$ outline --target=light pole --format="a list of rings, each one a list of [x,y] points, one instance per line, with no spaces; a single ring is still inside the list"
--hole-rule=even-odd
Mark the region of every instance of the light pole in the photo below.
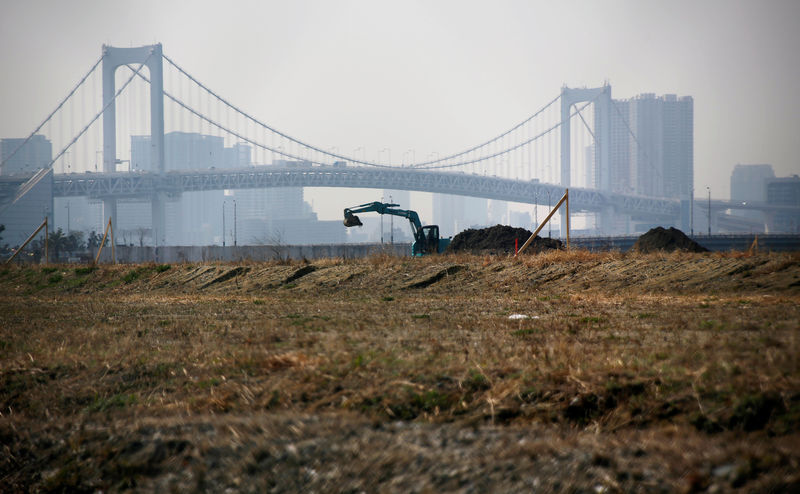
[[[234,208],[234,245],[236,248],[237,244],[237,237],[238,239],[237,232],[237,213],[236,202],[234,198],[233,202]]]
[[[393,216],[394,215],[390,216],[390,244],[394,245],[393,244]],[[389,197],[389,203],[393,203],[393,200],[391,194]]]
[[[366,152],[363,146],[359,146],[353,150],[353,159],[355,160],[359,159],[357,157],[357,152],[360,150],[364,150],[365,154]]]
[[[383,229],[384,221],[384,215],[382,214],[380,215],[381,221],[381,227],[380,231],[381,233],[381,244],[385,243],[384,242],[384,233]],[[382,203],[386,201],[384,201],[384,196],[381,196],[381,201]]]
[[[413,166],[415,163],[415,151],[414,149],[410,149],[406,152],[409,153],[411,153],[411,159],[409,165],[409,166]]]
[[[68,200],[65,207],[67,211],[67,234],[68,236],[71,230],[70,225],[70,204]]]
[[[535,228],[538,228],[538,191],[536,191],[534,195],[534,204],[535,224]]]
[[[547,193],[548,199],[548,214],[550,214],[551,208],[551,192],[549,189]],[[548,222],[548,238],[551,238],[551,222]]]
[[[388,151],[388,164],[391,165],[391,149],[387,147],[380,150],[378,156],[380,162],[380,157],[381,155],[384,151]],[[390,201],[391,203],[391,198]]]
[[[710,238],[711,234],[711,203],[710,186],[707,186],[708,194],[708,235]]]
[[[694,218],[693,214],[694,194],[694,188],[691,189],[690,204],[690,236],[694,237],[693,236],[693,222]]]
[[[223,248],[224,248],[226,244],[225,239],[225,207],[226,201],[223,201],[222,210],[222,244]]]

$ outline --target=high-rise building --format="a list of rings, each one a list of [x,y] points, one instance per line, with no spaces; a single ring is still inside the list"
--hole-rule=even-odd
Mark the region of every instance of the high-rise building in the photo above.
[[[790,177],[773,178],[766,181],[766,199],[769,204],[788,206],[800,207],[800,178],[797,174]],[[769,227],[771,232],[781,232],[800,233],[800,218],[791,212],[781,211],[773,213]]]
[[[650,92],[627,100],[612,100],[612,109],[610,117],[610,148],[608,169],[611,192],[642,195],[650,197],[688,198],[693,187],[693,100],[691,96],[680,97],[669,95],[658,97]],[[603,125],[600,120],[596,119],[595,126]]]
[[[47,167],[52,162],[52,143],[43,135],[38,134],[31,137],[29,141],[23,145],[25,138],[8,138],[0,139],[0,163],[2,163],[2,168],[0,168],[0,175],[28,174],[31,175],[39,169]]]

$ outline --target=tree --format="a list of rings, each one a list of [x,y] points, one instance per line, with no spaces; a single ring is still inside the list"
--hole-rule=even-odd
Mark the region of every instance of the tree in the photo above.
[[[142,247],[144,246],[144,239],[150,236],[151,236],[152,229],[142,227],[138,227],[140,228],[135,229],[135,232],[138,237],[139,241],[139,246]]]
[[[72,231],[66,238],[65,246],[65,250],[70,253],[77,251],[83,251],[86,247],[83,238],[84,233],[80,231]]]
[[[60,227],[55,231],[49,235],[48,244],[48,249],[51,249],[53,253],[53,259],[58,260],[60,256],[61,251],[64,250],[67,245],[67,236],[63,234],[63,230]]]
[[[89,235],[87,239],[87,250],[94,251],[99,248],[103,238],[103,236],[93,230]],[[110,239],[106,239],[106,245],[108,245]]]

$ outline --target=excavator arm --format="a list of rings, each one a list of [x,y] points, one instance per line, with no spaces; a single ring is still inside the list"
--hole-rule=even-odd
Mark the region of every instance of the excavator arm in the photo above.
[[[415,239],[422,228],[421,222],[418,215],[415,211],[398,209],[394,209],[399,204],[394,204],[378,202],[372,202],[349,208],[344,208],[344,220],[343,222],[346,227],[359,226],[363,224],[355,213],[372,212],[376,212],[381,215],[386,214],[403,217],[409,220]]]
[[[344,208],[344,218],[343,222],[346,227],[360,226],[363,224],[355,213],[372,212],[376,212],[381,215],[386,214],[403,217],[410,221],[415,242],[412,246],[412,255],[417,256],[432,253],[442,253],[449,243],[449,240],[440,240],[439,235],[439,228],[435,225],[430,225],[423,227],[416,211],[399,209],[395,209],[399,204],[394,204],[378,202],[372,202],[349,208]]]

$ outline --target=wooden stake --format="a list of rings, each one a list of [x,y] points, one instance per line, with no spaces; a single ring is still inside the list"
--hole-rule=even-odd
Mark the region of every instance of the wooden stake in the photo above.
[[[97,265],[101,253],[104,246],[110,230],[111,231],[112,253],[112,262],[116,263],[115,262],[114,241],[113,236],[112,219],[110,216],[108,223],[105,229],[104,235],[98,250],[98,252],[95,258],[93,265]]]
[[[566,203],[565,205],[566,209],[566,232],[567,250],[570,250],[570,220],[568,187],[565,191]]]
[[[18,254],[20,252],[26,247],[28,243],[32,241],[35,236],[40,232],[42,228],[47,228],[48,222],[47,216],[44,220],[40,225],[28,238],[14,253],[5,263],[7,264],[11,262]],[[45,242],[45,263],[47,263],[47,230],[45,230],[46,235]]]
[[[538,234],[562,204],[567,200],[568,196],[568,190],[558,202],[545,219],[539,226],[535,231],[526,241],[520,248],[515,257],[523,252]]]

